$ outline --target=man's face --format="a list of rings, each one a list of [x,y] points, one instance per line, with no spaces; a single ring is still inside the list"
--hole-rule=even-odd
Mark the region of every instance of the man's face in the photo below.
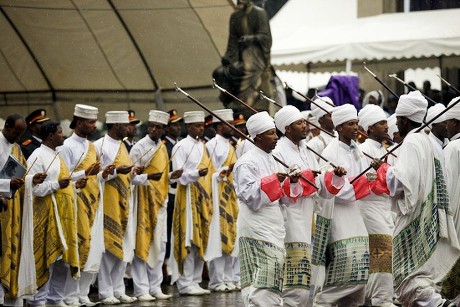
[[[385,120],[381,120],[383,121],[378,122],[375,124],[368,127],[369,135],[371,135],[376,141],[381,142],[389,138],[387,121]]]
[[[444,140],[448,135],[446,124],[445,120],[444,122],[436,123],[432,124],[432,132],[438,136],[442,140]]]
[[[223,137],[227,139],[229,139],[234,135],[234,131],[231,128],[224,124],[221,124],[221,132]],[[233,124],[231,121],[230,124]]]
[[[171,123],[167,126],[166,131],[167,134],[171,137],[175,139],[176,138],[180,136],[181,130],[181,126],[179,122],[175,122],[177,123]]]
[[[399,134],[400,136],[404,138],[407,134],[409,131],[410,126],[409,128],[408,119],[405,117],[397,116],[397,120],[396,124],[398,128]]]
[[[347,142],[352,141],[350,140],[355,140],[358,134],[358,120],[350,120],[338,126],[338,131],[341,139],[342,139]]]
[[[334,129],[334,125],[332,121],[331,114],[326,114],[320,118],[318,120],[322,128],[323,128],[328,131],[332,131]]]
[[[14,127],[7,127],[3,129],[3,133],[5,137],[10,144],[16,143],[18,142],[25,131],[27,127],[27,125],[24,119],[16,119]]]
[[[160,124],[161,123],[149,122],[148,125],[148,134],[152,141],[156,142],[154,143],[158,142],[158,141],[163,133],[164,129],[164,125]]]
[[[306,137],[308,133],[308,127],[305,119],[300,119],[287,126],[286,129],[285,135],[291,140],[295,143],[296,143],[306,138]]]
[[[243,9],[247,7],[252,2],[249,0],[238,0],[237,3],[238,10],[239,9]]]
[[[132,137],[136,136],[137,132],[136,124],[128,124],[127,129],[126,136],[129,138],[134,138]]]
[[[51,138],[52,144],[56,147],[63,145],[65,138],[63,134],[63,130],[61,126],[59,125],[58,124],[56,132],[52,133],[47,137],[50,138]]]
[[[115,135],[117,138],[117,140],[121,140],[127,136],[127,132],[129,128],[128,128],[130,124],[126,123],[122,124],[123,123],[116,123],[115,125],[114,123],[113,129],[115,129]]]
[[[460,121],[455,119],[448,119],[446,122],[446,126],[448,138],[450,139],[458,133],[460,132]]]
[[[276,133],[276,129],[274,128],[269,130],[268,130],[263,133],[257,135],[255,139],[256,145],[257,146],[261,149],[268,153],[269,153],[275,148],[277,143],[278,137]]]
[[[96,120],[90,119],[82,119],[84,120],[79,120],[77,123],[77,128],[80,132],[82,134],[86,137],[87,137],[93,134],[96,129]]]
[[[203,136],[204,132],[204,122],[202,123],[195,123],[187,124],[187,126],[188,134],[193,138],[199,137],[201,138]]]

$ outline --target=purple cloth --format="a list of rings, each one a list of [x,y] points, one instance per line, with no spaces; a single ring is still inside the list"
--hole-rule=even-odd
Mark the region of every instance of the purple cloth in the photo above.
[[[332,76],[329,81],[325,89],[317,94],[320,96],[326,96],[330,98],[334,101],[335,105],[351,104],[355,106],[358,111],[361,109],[361,105],[359,102],[359,77],[355,76]]]

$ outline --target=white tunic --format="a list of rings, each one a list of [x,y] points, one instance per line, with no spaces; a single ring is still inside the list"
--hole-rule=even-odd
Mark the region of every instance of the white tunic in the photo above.
[[[453,213],[454,218],[454,222],[457,232],[457,237],[460,238],[460,172],[460,133],[451,138],[449,144],[445,147],[444,151],[446,166],[446,179],[447,189],[449,197],[449,206]]]
[[[252,149],[256,147],[253,143],[245,139],[238,144],[238,145],[235,150],[236,150],[236,154],[237,158],[239,158],[247,152]]]
[[[310,140],[307,143],[308,148],[309,147],[318,153],[321,154],[323,151],[327,146],[334,138],[328,134],[320,130],[320,134],[314,137]],[[317,161],[321,161],[319,157],[317,157]],[[336,134],[335,130],[333,134]]]

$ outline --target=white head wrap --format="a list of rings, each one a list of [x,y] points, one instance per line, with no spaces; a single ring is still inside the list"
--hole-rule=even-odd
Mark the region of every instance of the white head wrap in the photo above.
[[[219,110],[215,110],[214,113],[218,116],[224,120],[228,122],[232,122],[234,120],[233,115],[233,110],[231,109],[221,109]],[[217,123],[221,121],[213,115],[212,123]]]
[[[295,107],[291,105],[287,105],[282,108],[275,114],[274,119],[276,126],[281,132],[281,133],[285,134],[285,127],[299,120],[304,118],[301,112]]]
[[[377,91],[375,90],[368,93],[364,96],[362,105],[363,107],[369,104],[369,101],[370,97],[374,97],[379,103],[379,99],[380,97],[380,102],[378,105],[382,107],[384,103],[384,97],[382,91]]]
[[[189,112],[185,112],[183,118],[184,118],[184,122],[185,124],[196,123],[204,123],[205,119],[204,112],[202,111],[187,111]]]
[[[368,127],[377,123],[384,120],[387,120],[386,116],[382,108],[376,105],[371,104],[367,104],[364,108],[360,110],[358,114],[359,124],[364,130],[366,132],[368,131]]]
[[[149,113],[149,120],[147,121],[152,122],[159,123],[165,125],[167,125],[169,120],[169,113],[157,110],[150,110]]]
[[[105,114],[106,118],[106,123],[109,124],[121,123],[122,124],[129,124],[129,113],[126,111],[110,111]]]
[[[425,120],[425,122],[429,122],[431,120],[436,116],[445,110],[446,108],[442,103],[438,103],[428,109],[427,114]],[[444,114],[440,116],[432,122],[429,126],[429,128],[432,128],[432,124],[439,123],[446,121],[445,112]]]
[[[253,139],[259,134],[266,132],[268,130],[275,128],[275,126],[273,118],[265,111],[254,114],[250,117],[249,118],[246,123],[246,126],[248,131],[250,135]]]
[[[335,105],[334,104],[334,103],[329,97],[325,96],[324,97],[320,97],[314,100],[315,103],[311,103],[311,114],[317,118],[318,119],[319,119],[328,113],[323,110],[330,112],[334,111],[332,110],[335,108],[329,104]],[[318,107],[318,106],[318,105],[322,107]],[[329,102],[330,104],[326,103]]]
[[[422,123],[425,115],[428,104],[427,100],[423,96],[419,91],[413,91],[409,93],[400,96],[397,107],[395,112],[397,117],[398,116],[406,117],[411,120],[418,123]]]
[[[332,120],[335,127],[339,125],[348,121],[357,119],[357,111],[355,107],[353,105],[349,104],[345,104],[334,108],[333,112],[332,113]]]
[[[387,118],[388,132],[389,135],[392,140],[395,133],[399,131],[397,126],[396,123],[397,119],[396,118],[396,114],[393,114]]]
[[[455,119],[460,120],[460,102],[457,103],[457,104],[446,112],[445,115],[446,120],[451,119]],[[456,97],[449,102],[448,107],[449,107],[459,100],[460,100],[460,96],[458,97]]]

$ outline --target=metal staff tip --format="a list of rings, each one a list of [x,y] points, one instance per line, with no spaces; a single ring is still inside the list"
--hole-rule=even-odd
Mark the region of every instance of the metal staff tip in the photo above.
[[[447,85],[448,85],[450,88],[451,84],[441,76],[439,75],[437,75],[441,80],[442,81]]]

